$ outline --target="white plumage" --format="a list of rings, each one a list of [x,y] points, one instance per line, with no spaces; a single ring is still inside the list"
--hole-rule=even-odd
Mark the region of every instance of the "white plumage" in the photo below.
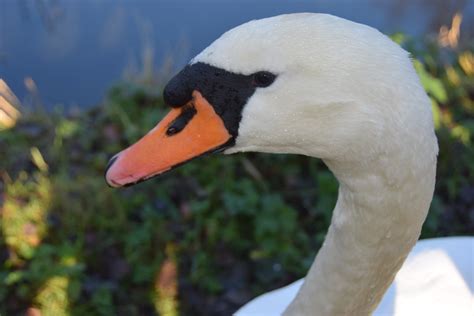
[[[339,196],[325,241],[305,279],[256,299],[237,312],[238,316],[305,315],[366,315],[375,311],[375,315],[473,315],[473,238],[442,238],[419,242],[405,261],[418,238],[433,195],[438,147],[433,125],[430,101],[420,84],[408,54],[388,38],[373,28],[325,14],[291,14],[250,22],[229,31],[194,58],[192,62],[202,62],[237,73],[249,74],[262,70],[274,72],[278,77],[270,87],[257,90],[245,105],[235,146],[225,152],[253,151],[301,154],[323,159],[340,183]]]

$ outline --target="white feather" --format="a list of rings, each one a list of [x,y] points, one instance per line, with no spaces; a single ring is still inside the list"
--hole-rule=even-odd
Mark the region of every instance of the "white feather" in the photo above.
[[[433,125],[430,101],[420,83],[407,52],[373,28],[325,14],[290,14],[249,22],[227,32],[191,61],[205,63],[237,73],[248,74],[264,70],[277,74],[277,80],[267,88],[259,88],[245,105],[235,146],[225,152],[253,151],[300,154],[322,158],[340,182],[339,195],[327,236],[305,280],[258,299],[239,311],[238,315],[280,315],[284,310],[286,315],[367,315],[374,311],[418,238],[433,195],[438,147]],[[472,285],[464,286],[466,274],[451,262],[472,268],[472,239],[457,244],[457,238],[449,241],[440,240],[441,250],[433,253],[423,245],[437,246],[436,241],[422,242],[415,251],[399,274],[388,296],[377,311],[389,315],[428,315],[446,310],[446,305],[459,316],[472,305]],[[449,279],[448,290],[442,290],[444,285],[425,281],[431,274],[441,281]],[[464,252],[456,261],[449,250],[458,248]]]

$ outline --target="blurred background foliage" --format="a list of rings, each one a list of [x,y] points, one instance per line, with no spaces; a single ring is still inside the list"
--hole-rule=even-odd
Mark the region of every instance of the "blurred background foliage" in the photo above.
[[[20,108],[22,114],[9,115],[0,133],[0,315],[61,315],[228,315],[257,294],[279,287],[304,276],[324,238],[336,200],[338,183],[320,160],[301,156],[253,154],[207,157],[186,165],[162,177],[130,188],[115,190],[106,186],[103,176],[108,157],[132,143],[152,127],[166,111],[154,78],[146,77],[114,87],[104,103],[91,109],[66,114],[62,111],[50,112]],[[474,234],[474,43],[459,44],[449,28],[436,40],[410,38],[400,33],[392,37],[413,54],[414,64],[432,101],[434,119],[440,147],[436,192],[429,215],[422,232],[422,238]]]

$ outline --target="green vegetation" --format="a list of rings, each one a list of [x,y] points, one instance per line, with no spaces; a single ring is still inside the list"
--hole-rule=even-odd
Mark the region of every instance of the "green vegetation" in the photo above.
[[[148,87],[127,84],[112,89],[105,104],[79,114],[65,116],[60,113],[25,113],[14,127],[0,132],[0,212],[1,216],[0,253],[0,315],[22,315],[30,306],[39,309],[43,315],[217,315],[228,314],[256,294],[281,286],[303,276],[323,240],[337,195],[337,182],[320,160],[299,156],[243,154],[226,157],[207,157],[184,166],[159,179],[117,191],[106,186],[103,175],[108,158],[137,139],[153,126],[166,111],[159,96]],[[440,49],[436,43],[411,41],[398,34],[395,38],[413,53],[415,66],[432,101],[440,149],[436,194],[421,237],[474,234],[474,48]]]

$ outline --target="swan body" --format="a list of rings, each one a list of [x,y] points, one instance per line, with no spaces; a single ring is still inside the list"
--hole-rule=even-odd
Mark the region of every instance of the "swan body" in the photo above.
[[[268,310],[257,310],[264,315],[272,315],[271,308],[279,306],[275,314],[294,315],[368,315],[374,312],[419,237],[434,191],[438,147],[433,125],[430,101],[420,83],[407,52],[375,29],[326,14],[290,14],[249,22],[228,31],[198,55],[168,83],[164,91],[164,100],[173,110],[151,131],[135,144],[113,157],[106,172],[107,183],[115,187],[132,184],[163,173],[200,155],[215,152],[231,153],[250,151],[298,154],[321,158],[340,182],[338,198],[325,240],[303,282],[298,283],[251,303],[237,314],[244,315],[261,301],[276,295],[279,303],[266,303]],[[417,310],[418,292],[406,287],[412,294],[396,293],[397,311]],[[433,255],[424,251],[407,262],[396,282],[410,279],[408,271],[415,271],[420,258]],[[431,285],[418,278],[413,286]],[[434,297],[430,304],[440,305],[438,297]],[[460,248],[466,255],[471,248]],[[426,293],[441,293],[433,291],[423,288]],[[398,302],[408,305],[400,308]],[[438,271],[444,269],[440,262]],[[447,270],[449,257],[445,261]]]

